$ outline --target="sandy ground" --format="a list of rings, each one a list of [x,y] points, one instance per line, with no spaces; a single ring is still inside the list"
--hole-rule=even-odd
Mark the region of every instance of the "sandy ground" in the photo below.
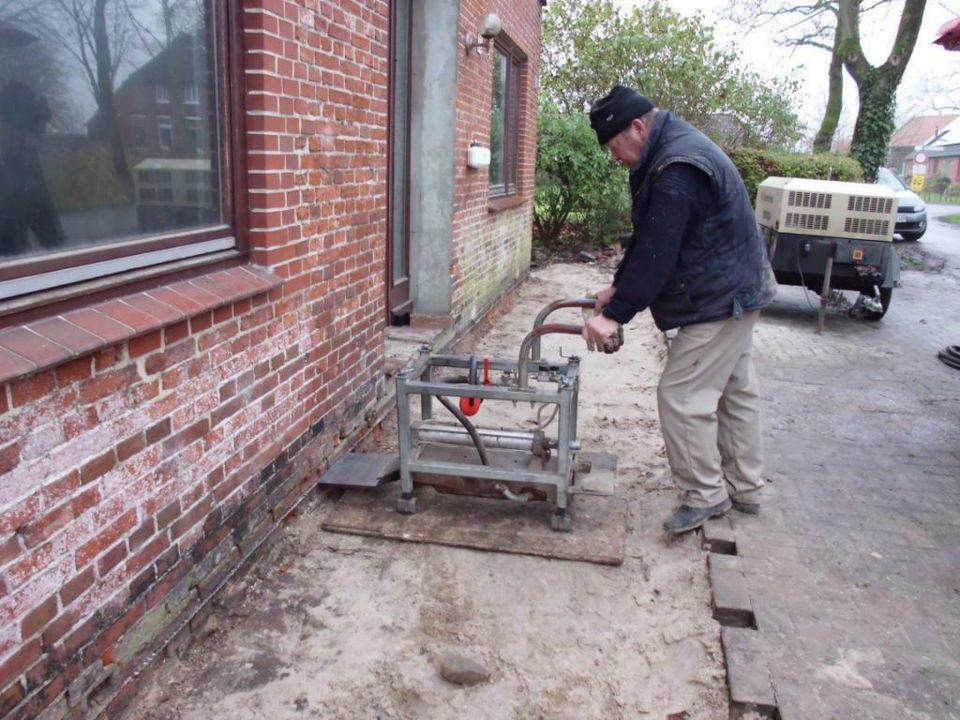
[[[320,526],[335,500],[313,498],[271,543],[252,568],[225,589],[203,639],[162,667],[129,716],[138,720],[283,718],[455,719],[628,719],[711,720],[729,717],[718,625],[712,620],[704,554],[694,533],[675,541],[665,538],[660,524],[676,503],[656,420],[655,386],[664,355],[663,338],[645,313],[626,328],[626,347],[616,355],[589,354],[584,360],[581,396],[581,437],[584,449],[615,452],[619,457],[617,494],[629,500],[625,561],[620,568],[325,533]],[[514,306],[484,335],[470,340],[478,353],[514,357],[536,311],[553,299],[605,287],[611,270],[591,265],[558,264],[537,271],[518,293]],[[492,673],[489,682],[468,688],[447,684],[438,671],[440,657],[450,649],[481,663]],[[543,357],[587,353],[577,337],[545,338]],[[519,406],[517,420],[530,424],[536,412]],[[574,323],[579,311],[564,311]]]

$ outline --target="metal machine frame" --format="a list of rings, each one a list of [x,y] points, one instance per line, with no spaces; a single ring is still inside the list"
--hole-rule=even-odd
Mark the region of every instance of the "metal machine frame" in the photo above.
[[[404,513],[416,512],[415,484],[439,484],[429,481],[430,476],[472,479],[506,500],[523,501],[530,499],[527,493],[517,492],[518,488],[534,487],[545,491],[546,498],[556,502],[550,526],[556,530],[571,530],[568,510],[577,452],[580,448],[577,431],[580,359],[572,355],[563,363],[540,360],[540,338],[545,334],[559,333],[581,335],[582,325],[545,324],[546,318],[557,309],[570,307],[593,308],[595,300],[591,298],[576,298],[551,303],[537,317],[532,331],[524,338],[517,361],[489,358],[489,369],[501,373],[501,384],[482,384],[460,381],[444,382],[437,371],[442,369],[469,370],[476,365],[476,359],[469,356],[441,355],[432,357],[424,353],[414,367],[396,377],[401,495],[397,502],[397,511]],[[558,426],[555,438],[523,431],[480,430],[480,440],[470,433],[474,445],[489,441],[502,453],[525,453],[530,457],[540,455],[539,467],[509,468],[489,464],[430,459],[423,451],[430,445],[441,441],[443,434],[458,436],[456,444],[469,444],[468,434],[458,425],[443,426],[434,420],[434,399],[447,397],[557,405]],[[411,420],[410,396],[420,396],[422,421],[415,426]],[[537,387],[529,387],[531,376],[540,381]],[[557,460],[546,461],[554,449]]]

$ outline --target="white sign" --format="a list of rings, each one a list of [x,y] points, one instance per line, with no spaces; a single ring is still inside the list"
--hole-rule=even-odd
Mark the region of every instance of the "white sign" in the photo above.
[[[926,163],[927,155],[921,151],[916,154],[914,159],[916,163],[921,164]]]
[[[916,162],[913,166],[913,175],[925,175],[927,171],[927,167],[926,164],[916,164]]]

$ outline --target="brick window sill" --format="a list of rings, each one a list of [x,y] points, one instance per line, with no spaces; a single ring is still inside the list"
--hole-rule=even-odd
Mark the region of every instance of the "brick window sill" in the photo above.
[[[521,206],[526,200],[518,194],[488,199],[488,212],[495,213]]]
[[[143,292],[134,293],[54,316],[28,322],[0,330],[0,384],[17,379],[198,315],[218,307],[261,294],[279,286],[282,279],[260,267],[247,265],[217,271],[188,280],[169,283]]]

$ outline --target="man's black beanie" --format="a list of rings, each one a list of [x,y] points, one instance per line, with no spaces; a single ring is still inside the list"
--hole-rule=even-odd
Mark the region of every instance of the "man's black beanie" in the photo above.
[[[630,88],[620,85],[615,85],[607,95],[592,104],[589,114],[591,125],[597,135],[598,141],[602,146],[628,126],[634,119],[642,116],[654,108],[653,102],[645,96]]]

